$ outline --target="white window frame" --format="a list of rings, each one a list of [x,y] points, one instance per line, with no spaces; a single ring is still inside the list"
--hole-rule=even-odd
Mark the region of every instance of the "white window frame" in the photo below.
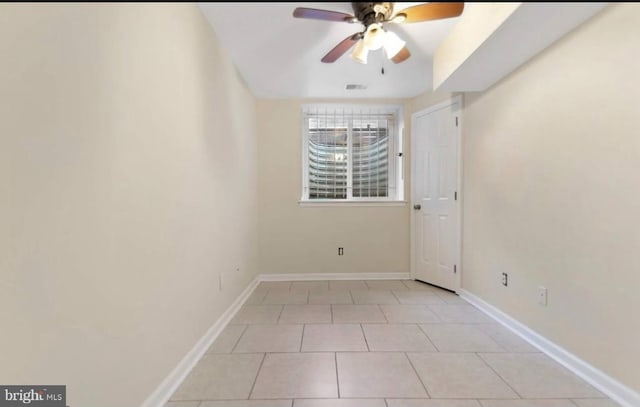
[[[405,144],[404,135],[404,118],[402,105],[358,104],[307,104],[302,106],[301,117],[301,131],[302,183],[300,204],[307,206],[331,206],[338,205],[361,206],[402,206],[406,204],[404,197],[404,177],[405,159],[404,148]],[[309,199],[309,173],[308,117],[318,112],[337,112],[342,116],[355,115],[364,112],[374,112],[384,114],[393,114],[395,118],[393,127],[388,130],[390,139],[388,152],[389,156],[389,182],[388,189],[389,193],[395,192],[394,196],[382,197],[352,197],[352,181],[353,165],[351,120],[347,134],[348,159],[347,164],[347,199]],[[392,189],[392,177],[396,187]]]

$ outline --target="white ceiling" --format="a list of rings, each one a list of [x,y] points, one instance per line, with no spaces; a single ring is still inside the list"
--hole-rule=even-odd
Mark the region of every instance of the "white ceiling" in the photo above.
[[[330,10],[353,14],[351,3],[199,3],[200,7],[254,95],[261,98],[410,98],[433,89],[433,59],[437,49],[463,51],[464,58],[457,62],[438,89],[446,91],[482,91],[603,9],[609,3],[468,3],[461,17],[408,24],[386,24],[385,28],[396,33],[406,41],[412,56],[401,64],[394,64],[386,59],[382,50],[370,52],[368,64],[362,65],[351,59],[348,52],[332,64],[321,63],[321,58],[342,40],[364,28],[361,24],[295,18],[291,15],[297,6]],[[499,27],[486,28],[493,16],[500,15],[502,6],[512,11]],[[422,3],[394,3],[395,12]],[[364,90],[345,90],[346,84],[362,84],[368,87]],[[440,54],[436,59],[437,73],[443,65]],[[452,55],[447,55],[444,66],[451,65]],[[499,14],[493,14],[492,7]]]
[[[335,62],[328,64],[320,62],[321,58],[337,44],[348,36],[363,29],[363,25],[295,18],[291,15],[296,7],[306,7],[323,9],[353,14],[351,3],[199,3],[200,7],[212,26],[223,46],[229,53],[237,68],[254,94],[261,98],[383,98],[409,98],[432,89],[432,59],[436,49],[461,17],[409,24],[386,24],[385,28],[396,33],[405,40],[412,55],[409,59],[399,64],[394,64],[386,59],[382,50],[370,52],[367,66],[360,64],[351,59],[348,52]],[[345,84],[363,84],[369,87],[365,90],[345,90]],[[419,3],[394,3],[394,12]],[[384,66],[384,76],[380,71]]]

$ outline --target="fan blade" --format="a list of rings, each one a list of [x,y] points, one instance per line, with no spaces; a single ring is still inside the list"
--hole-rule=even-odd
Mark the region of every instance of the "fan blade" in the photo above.
[[[464,3],[426,3],[424,4],[418,5],[407,8],[398,12],[396,16],[404,15],[405,19],[401,22],[410,23],[456,17],[463,13]]]
[[[340,12],[317,9],[309,8],[296,8],[293,13],[293,16],[299,18],[305,18],[323,20],[330,21],[345,22],[349,22],[355,18],[354,16],[344,13]]]
[[[328,53],[323,57],[321,61],[325,63],[330,63],[334,62],[351,48],[360,38],[359,33],[356,33],[346,38],[337,45]]]
[[[406,46],[398,52],[392,59],[392,62],[397,64],[402,62],[409,58],[411,55],[407,47]]]

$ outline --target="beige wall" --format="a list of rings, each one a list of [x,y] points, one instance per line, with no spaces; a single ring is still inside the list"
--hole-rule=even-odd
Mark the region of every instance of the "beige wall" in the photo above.
[[[256,274],[257,230],[255,101],[237,76],[226,53],[220,49],[212,31],[195,5],[0,5],[0,221],[0,384],[67,384],[68,404],[75,406],[136,406],[141,405]],[[225,273],[222,293],[218,289],[218,273]]]
[[[259,197],[260,273],[298,273],[409,272],[409,210],[407,205],[376,207],[309,207],[300,205],[302,179],[301,144],[301,104],[317,102],[308,100],[259,100],[257,106],[259,150]],[[402,101],[385,100],[381,101],[366,101],[366,103],[402,103]],[[337,256],[337,247],[344,247],[344,256]],[[364,103],[361,101],[342,101],[338,103]],[[331,101],[323,100],[318,102],[326,103]]]
[[[638,110],[640,92],[638,46],[640,35],[640,7],[634,4],[611,6],[514,73],[482,94],[466,95],[463,116],[464,162],[464,187],[463,287],[630,387],[640,389],[640,319],[637,314],[640,309],[640,257],[638,253],[640,246],[640,118]],[[548,288],[548,307],[538,306],[536,297],[539,284]],[[509,272],[509,287],[500,286],[501,272]]]

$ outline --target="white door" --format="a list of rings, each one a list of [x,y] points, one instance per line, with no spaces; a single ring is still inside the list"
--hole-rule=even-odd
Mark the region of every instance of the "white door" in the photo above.
[[[459,145],[460,99],[456,98],[412,115],[412,208],[412,261],[414,278],[456,292],[460,285],[459,270],[460,244],[458,175],[459,177]]]

